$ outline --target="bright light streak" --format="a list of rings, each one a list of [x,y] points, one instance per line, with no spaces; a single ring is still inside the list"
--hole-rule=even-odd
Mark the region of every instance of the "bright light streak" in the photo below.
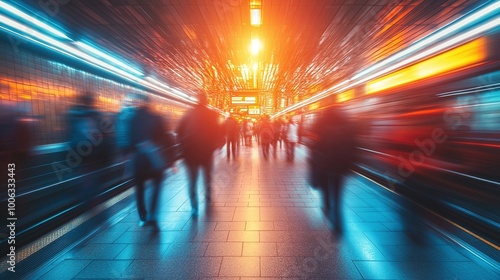
[[[486,41],[483,37],[470,42],[435,56],[381,77],[367,82],[366,85],[366,94],[370,94],[390,88],[420,80],[426,78],[431,77],[475,64],[484,60],[486,56]]]
[[[64,48],[66,45],[54,39],[31,28],[25,25],[15,21],[0,14],[0,22],[3,24],[13,28],[18,31],[11,30],[5,27],[1,26],[0,27],[1,28],[7,31],[15,34],[24,38],[35,42],[51,48],[65,53],[66,54],[70,54],[59,49],[60,48]],[[42,40],[41,42],[31,37],[34,37]],[[29,34],[30,36],[24,35]]]
[[[114,63],[115,64],[124,68],[130,72],[139,76],[142,76],[143,74],[142,72],[136,69],[131,67],[123,62],[87,44],[82,42],[76,42],[75,44],[79,47],[96,55],[106,59]]]
[[[55,39],[48,36],[23,24],[19,23],[1,15],[0,16],[0,22],[1,22],[17,30],[15,34],[23,37],[34,42],[50,48],[66,55],[76,58],[80,60],[91,64],[105,70],[110,70],[115,72],[119,75],[126,78],[135,77],[124,71],[108,64],[89,55],[84,53],[70,45],[60,42]],[[4,28],[6,30],[12,32],[10,29]]]
[[[484,32],[492,29],[500,25],[500,18],[496,18],[478,27],[460,35],[453,38],[441,44],[427,50],[399,63],[395,64],[390,67],[386,68],[382,71],[376,73],[363,79],[357,81],[342,88],[337,90],[337,92],[347,90],[365,82],[374,79],[392,71],[407,65],[421,59],[434,54],[447,48],[466,40],[478,35]]]
[[[0,8],[12,13],[17,16],[35,25],[40,27],[46,31],[52,34],[65,39],[71,39],[68,37],[62,32],[40,21],[39,20],[28,15],[14,7],[13,7],[2,1],[0,1]]]
[[[146,77],[146,80],[154,84],[159,87],[160,87],[164,90],[166,90],[170,92],[174,92],[176,96],[183,99],[191,100],[194,98],[191,96],[186,94],[179,91],[175,89],[170,88],[169,86],[159,81],[154,78],[150,77]],[[171,93],[170,93],[171,95],[173,94]]]
[[[299,102],[283,110],[272,116],[272,118],[274,118],[278,117],[303,106],[305,106],[320,100],[327,96],[331,94],[333,94],[332,91],[339,92],[343,92],[346,87],[347,88],[351,86],[344,87],[344,89],[340,90],[338,90],[338,88],[351,82],[351,78],[340,83],[313,96],[309,98]]]
[[[443,50],[459,43],[467,40],[484,32],[492,29],[500,25],[500,18],[496,18],[478,27],[453,38],[443,43],[433,47],[410,58],[393,65],[390,67],[386,68],[382,71],[360,80],[353,84],[348,87],[352,87],[363,82],[370,80],[414,62],[426,57],[437,53]]]
[[[461,43],[499,26],[500,26],[500,18],[495,18],[475,28],[450,39],[441,44],[435,46],[413,56],[405,60],[386,68],[383,70],[362,79],[357,80],[354,78],[349,79],[338,84],[314,96],[295,104],[284,110],[279,112],[273,116],[273,118],[287,113],[301,107],[312,103],[332,94],[342,92],[353,88],[358,85],[381,76],[397,69],[408,65],[421,59],[435,54],[448,48]],[[500,1],[498,3],[500,6]]]
[[[125,79],[158,91],[174,97],[179,98],[193,104],[192,98],[188,96],[186,97],[175,94],[166,89],[147,82],[142,79],[135,76],[128,72],[118,68],[92,56],[69,44],[60,42],[44,34],[25,25],[15,21],[0,14],[0,22],[12,28],[10,29],[0,25],[0,28],[21,37],[48,48],[52,49],[62,54],[79,60],[116,75]]]
[[[193,99],[194,98],[188,97],[190,98],[185,98],[185,97],[174,94],[167,90],[163,87],[147,80],[139,80],[139,82],[138,83],[150,89],[152,89],[159,92],[165,93],[166,95],[173,96],[180,99],[193,104],[195,103]]]
[[[500,9],[500,0],[491,5],[484,8],[462,19],[448,25],[448,26],[441,29],[435,33],[419,41],[415,44],[376,64],[363,70],[354,76],[353,79],[356,79],[361,77],[385,66],[388,64],[427,46],[460,29],[484,17],[485,17],[499,9]]]

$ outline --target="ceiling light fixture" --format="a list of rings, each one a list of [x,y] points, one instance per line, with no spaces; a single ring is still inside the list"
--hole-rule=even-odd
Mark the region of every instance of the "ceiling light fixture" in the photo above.
[[[250,3],[250,18],[251,26],[260,26],[262,23],[262,9],[261,11],[262,1],[260,0],[251,0]]]

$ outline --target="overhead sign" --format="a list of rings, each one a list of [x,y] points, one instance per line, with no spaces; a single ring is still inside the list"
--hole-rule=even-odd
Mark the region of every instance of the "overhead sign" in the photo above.
[[[231,99],[231,104],[234,105],[252,105],[257,104],[257,97],[253,96],[232,96]]]

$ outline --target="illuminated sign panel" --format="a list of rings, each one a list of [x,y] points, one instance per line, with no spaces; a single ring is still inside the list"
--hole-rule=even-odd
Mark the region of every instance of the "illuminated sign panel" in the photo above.
[[[232,96],[231,99],[231,104],[234,105],[253,105],[257,103],[257,98],[254,96]]]

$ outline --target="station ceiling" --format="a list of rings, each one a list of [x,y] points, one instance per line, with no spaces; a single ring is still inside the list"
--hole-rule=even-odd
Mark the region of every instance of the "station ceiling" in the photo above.
[[[367,66],[388,56],[474,9],[487,1],[463,0],[264,0],[259,1],[247,0],[57,0],[47,1],[31,0],[24,3],[32,10],[48,15],[74,38],[93,42],[102,49],[110,51],[127,61],[133,61],[148,75],[156,77],[172,86],[188,92],[204,89],[213,94],[236,91],[263,90],[284,96],[309,95],[334,85],[342,79],[348,78]],[[262,22],[260,26],[252,26],[250,22],[250,2],[261,2]],[[250,48],[253,39],[260,39],[262,50],[253,55]]]

